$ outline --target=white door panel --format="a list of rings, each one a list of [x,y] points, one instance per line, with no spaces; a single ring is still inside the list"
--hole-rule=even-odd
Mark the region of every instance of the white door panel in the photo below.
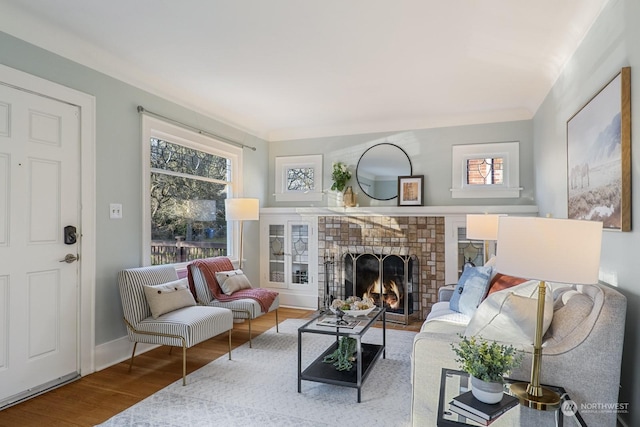
[[[78,262],[70,263],[60,262],[67,253],[78,254],[78,244],[65,245],[63,230],[68,224],[79,228],[80,148],[79,108],[68,104],[0,85],[0,385],[0,407],[13,396],[79,373],[78,313],[79,309]]]

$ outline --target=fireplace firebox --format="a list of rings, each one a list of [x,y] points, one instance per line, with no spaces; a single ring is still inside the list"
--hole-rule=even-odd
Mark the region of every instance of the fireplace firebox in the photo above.
[[[367,297],[372,298],[377,306],[384,306],[387,311],[387,320],[398,323],[408,324],[414,318],[419,319],[420,313],[418,289],[419,273],[419,262],[417,257],[411,255],[389,254],[370,252],[357,253],[347,252],[342,257],[342,261],[335,264],[334,268],[338,270],[336,276],[336,289],[328,290],[333,298],[346,298],[350,296]]]

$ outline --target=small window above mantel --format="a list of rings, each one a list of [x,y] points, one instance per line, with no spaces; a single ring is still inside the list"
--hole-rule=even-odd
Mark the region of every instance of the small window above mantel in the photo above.
[[[322,182],[322,155],[305,155],[303,156],[284,156],[275,158],[275,195],[276,201],[320,201],[323,199]]]
[[[480,144],[456,145],[452,147],[452,198],[518,198],[522,189],[519,185],[519,142],[501,142]]]

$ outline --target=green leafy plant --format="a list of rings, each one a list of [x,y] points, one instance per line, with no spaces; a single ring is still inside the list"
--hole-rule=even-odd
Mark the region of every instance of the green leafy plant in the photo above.
[[[339,341],[338,348],[332,353],[324,357],[323,362],[326,363],[332,363],[338,371],[350,370],[352,367],[355,360],[354,354],[356,353],[356,339],[348,337],[341,337]]]
[[[458,345],[451,344],[453,350],[458,358],[454,360],[460,364],[460,369],[481,380],[488,382],[504,382],[504,375],[521,364],[523,356],[523,352],[510,345],[499,344],[494,341],[490,342],[480,337],[466,337],[459,334],[461,340]]]
[[[332,164],[332,176],[333,184],[331,190],[343,192],[345,188],[347,181],[352,177],[351,173],[348,169],[347,165],[341,162],[337,162]]]

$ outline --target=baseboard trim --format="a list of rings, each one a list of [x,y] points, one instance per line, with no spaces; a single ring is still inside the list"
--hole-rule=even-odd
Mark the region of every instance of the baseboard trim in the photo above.
[[[126,336],[106,343],[95,346],[95,370],[99,371],[129,359],[131,356],[132,349],[134,344]],[[136,349],[136,356],[151,350],[159,346],[160,345],[154,345],[142,343],[139,343]]]

